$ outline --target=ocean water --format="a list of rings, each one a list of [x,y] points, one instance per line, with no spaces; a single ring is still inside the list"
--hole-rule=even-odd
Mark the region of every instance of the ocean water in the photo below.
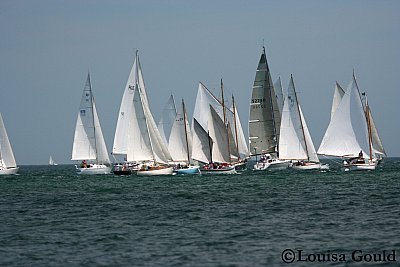
[[[95,176],[75,176],[73,165],[45,166],[21,166],[19,175],[0,177],[0,266],[400,266],[400,158],[388,158],[376,171],[354,172],[344,172],[331,165],[331,170],[326,172],[297,172],[293,171],[257,172],[249,170],[237,175],[148,177],[103,175]],[[390,253],[394,254],[396,262],[390,261]],[[376,257],[385,253],[385,261]],[[285,254],[289,248],[294,254]]]

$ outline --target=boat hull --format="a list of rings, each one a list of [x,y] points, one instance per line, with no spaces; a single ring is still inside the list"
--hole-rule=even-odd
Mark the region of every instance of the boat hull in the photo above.
[[[310,170],[321,169],[321,164],[319,163],[311,163],[313,164],[299,165],[292,165],[291,168],[295,170]]]
[[[19,167],[12,167],[14,168],[9,168],[0,170],[0,175],[12,175],[17,173],[19,169]]]
[[[80,175],[91,175],[104,174],[108,174],[111,172],[111,168],[105,165],[101,164],[94,164],[90,166],[92,167],[86,168],[81,168],[77,166],[76,167],[76,173]]]
[[[247,166],[247,161],[243,162],[240,162],[233,164],[235,168],[235,170],[240,171],[246,170]]]
[[[167,175],[172,175],[173,171],[173,169],[172,167],[169,167],[165,168],[156,169],[142,170],[138,170],[137,173],[138,176],[150,176]]]
[[[345,171],[351,171],[368,170],[375,170],[376,168],[376,164],[374,163],[367,163],[361,164],[363,163],[360,163],[356,164],[344,165],[344,166]]]
[[[275,159],[269,162],[258,162],[254,165],[254,169],[257,170],[267,170],[265,169],[274,170],[280,170],[289,168],[290,162],[289,160],[283,160]]]
[[[177,175],[194,174],[200,174],[200,171],[199,166],[189,166],[188,168],[176,169],[175,168],[174,173],[179,174]]]
[[[201,168],[200,170],[202,174],[220,174],[235,174],[237,173],[234,166],[231,167],[218,169],[207,169]]]

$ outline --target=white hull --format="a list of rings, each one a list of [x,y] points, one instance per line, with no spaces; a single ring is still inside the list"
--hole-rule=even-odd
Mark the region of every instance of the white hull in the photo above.
[[[76,170],[77,174],[91,175],[102,174],[109,174],[111,171],[111,167],[101,164],[93,164],[88,168],[81,168],[77,166],[76,165]]]
[[[265,169],[276,170],[286,169],[289,167],[290,163],[290,161],[288,160],[284,160],[274,159],[269,162],[258,162],[254,165],[254,169],[257,170],[267,170]]]
[[[375,170],[376,166],[376,164],[374,163],[355,163],[357,164],[344,165],[344,166],[345,171],[349,171],[366,170]]]
[[[139,170],[137,171],[137,175],[142,176],[149,176],[166,175],[172,175],[173,171],[173,167],[170,167],[166,168],[156,169],[150,170]]]
[[[321,164],[319,163],[311,163],[313,164],[308,163],[307,165],[292,165],[291,168],[295,170],[308,170],[321,169]]]
[[[13,168],[1,169],[0,171],[0,175],[9,175],[16,174],[18,172],[19,168],[20,167],[11,167]]]
[[[230,168],[216,169],[201,169],[201,173],[204,174],[235,174],[238,172],[235,169],[235,167],[228,167]]]

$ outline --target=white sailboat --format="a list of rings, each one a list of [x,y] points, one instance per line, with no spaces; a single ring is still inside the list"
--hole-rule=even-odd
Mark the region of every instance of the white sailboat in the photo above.
[[[321,165],[314,146],[298,100],[293,79],[293,76],[291,76],[287,94],[284,103],[281,122],[279,145],[279,159],[284,160],[292,160],[291,168],[295,169],[302,170],[321,169]]]
[[[265,49],[263,46],[263,51],[260,58],[255,77],[253,86],[250,106],[249,129],[249,134],[250,156],[255,156],[256,158],[255,170],[276,169],[284,169],[288,167],[291,161],[287,160],[279,160],[279,137],[281,121],[281,115],[280,106],[283,106],[277,102],[282,99],[280,91],[279,93],[280,80],[278,80],[276,89],[272,83],[271,76],[266,57]],[[261,155],[260,160],[256,160],[258,155]]]
[[[81,101],[77,118],[72,153],[72,160],[83,161],[80,165],[76,165],[76,170],[78,174],[106,174],[110,173],[110,162],[107,151],[102,132],[97,112],[91,85],[90,74],[88,74]]]
[[[52,166],[58,165],[53,159],[51,155],[49,158],[49,163],[48,164]]]
[[[136,58],[129,76],[121,104],[114,141],[113,154],[124,155],[126,163],[137,164],[137,175],[159,175],[172,174],[173,168],[166,165],[168,161],[172,160],[171,156],[165,143],[158,129],[150,110],[142,72],[139,61],[138,53],[136,53]]]
[[[225,138],[227,138],[230,155],[230,164],[235,166],[236,169],[245,169],[247,158],[249,154],[247,146],[245,141],[243,141],[244,137],[243,130],[241,126],[239,116],[233,100],[232,109],[227,108],[224,99],[224,93],[222,79],[221,81],[221,100],[216,97],[209,89],[201,83],[199,84],[193,116],[205,131],[209,131],[210,120],[209,111],[210,104],[221,119],[227,129],[227,134]]]
[[[210,104],[209,106],[209,114],[207,138],[202,138],[203,140],[207,140],[209,144],[210,153],[208,153],[209,157],[207,160],[208,164],[203,165],[200,169],[202,173],[207,174],[236,174],[235,166],[231,164],[231,155],[229,150],[228,135],[228,129],[221,118],[215,110]]]
[[[354,73],[353,74],[352,80],[335,111],[318,150],[318,154],[332,156],[341,157],[345,159],[343,163],[345,170],[374,170],[376,167],[376,161],[373,160],[372,144],[371,125],[368,114],[368,106],[364,107]]]
[[[139,166],[138,162],[127,162],[126,158],[128,151],[128,143],[130,132],[129,134],[130,125],[134,115],[132,115],[133,109],[133,100],[135,89],[140,87],[142,92],[143,98],[147,100],[146,88],[144,82],[138,51],[136,51],[134,62],[130,71],[121,102],[115,133],[112,154],[115,157],[122,156],[124,162],[115,164],[113,168],[113,173],[119,175],[129,175],[133,172],[136,172]]]
[[[19,168],[16,163],[15,159],[7,133],[5,127],[1,113],[0,114],[0,175],[8,175],[15,174],[18,172]]]
[[[191,165],[192,139],[192,135],[190,129],[189,123],[187,117],[186,107],[182,98],[182,103],[181,108],[177,114],[173,123],[169,140],[168,145],[168,149],[175,164],[174,172],[177,174],[196,174],[200,173],[199,166]]]

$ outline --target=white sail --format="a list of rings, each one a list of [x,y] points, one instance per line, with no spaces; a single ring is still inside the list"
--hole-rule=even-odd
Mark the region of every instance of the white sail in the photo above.
[[[7,168],[15,167],[17,166],[11,146],[5,127],[1,113],[0,114],[0,167]]]
[[[131,120],[129,126],[129,132],[127,146],[128,147],[127,154],[127,161],[148,161],[155,160],[152,150],[150,138],[148,131],[147,123],[143,107],[142,98],[139,90],[135,90],[133,100],[133,104],[131,107],[132,110],[130,111],[132,115]]]
[[[75,131],[72,155],[72,160],[96,160],[97,163],[110,163],[100,124],[92,91],[90,78],[90,74],[88,74],[81,101],[78,114]]]
[[[212,158],[213,162],[228,163],[230,162],[230,153],[228,143],[228,135],[227,128],[223,121],[213,107],[210,104],[209,108],[210,112],[209,115],[210,117],[208,122],[209,134],[214,143],[212,150]]]
[[[53,159],[51,155],[49,158],[49,165],[58,165]]]
[[[282,115],[280,134],[279,147],[280,152],[279,157],[281,159],[302,160],[306,160],[314,162],[319,162],[313,143],[298,100],[292,75],[291,78],[288,89],[287,97],[285,98]]]
[[[172,157],[173,161],[189,162],[192,148],[192,136],[189,123],[187,119],[187,115],[185,110],[183,100],[182,105],[177,114],[174,121],[169,139],[168,145],[168,149]]]
[[[245,158],[249,156],[249,150],[247,144],[247,143],[243,130],[240,120],[239,114],[236,108],[236,106],[235,106],[231,108],[233,110],[236,123],[235,127],[236,125],[235,139],[235,141],[237,136],[237,145],[239,154],[241,158]]]
[[[332,103],[331,114],[331,121],[332,119],[334,114],[343,97],[345,93],[345,92],[339,84],[340,83],[336,82],[333,99]]]
[[[299,105],[300,118],[301,116],[304,133],[305,142],[307,147],[308,161],[315,162],[320,162],[314,145],[308,128],[301,108]]]
[[[144,94],[141,92],[141,88],[137,84],[137,89],[134,94],[132,110],[132,118],[130,124],[128,146],[127,161],[145,161],[152,160],[158,162],[166,163],[167,161],[172,159],[160,134],[157,128],[152,115]]]
[[[308,159],[307,148],[305,141],[302,123],[301,115],[299,111],[299,108],[296,94],[293,79],[293,77],[291,77],[286,98],[285,98],[282,115],[280,132],[279,147],[279,159],[305,160]]]
[[[199,83],[198,91],[197,95],[193,114],[193,118],[195,118],[202,127],[206,130],[208,129],[209,113],[209,106],[211,105],[221,118],[223,118],[223,109],[221,104],[219,100],[209,92],[209,90],[201,83]]]
[[[131,119],[131,115],[133,100],[134,92],[137,84],[141,87],[146,99],[147,99],[145,86],[144,84],[143,77],[138,54],[138,50],[136,52],[135,60],[132,67],[126,84],[121,102],[117,123],[114,139],[113,150],[112,149],[113,154],[127,154],[128,148],[128,144],[127,142],[128,138]]]
[[[318,150],[318,154],[328,155],[341,157],[346,156],[350,157],[357,156],[360,151],[362,151],[364,155],[368,155],[367,151],[369,151],[368,138],[368,131],[366,119],[358,88],[353,74],[353,78],[348,87],[340,103],[337,107],[326,131],[320,146]]]
[[[282,85],[281,79],[279,76],[277,80],[274,84],[274,90],[276,98],[276,100],[280,115],[280,117],[282,116],[282,112],[284,103],[284,99]]]
[[[168,144],[168,142],[175,119],[177,115],[177,111],[175,106],[175,102],[172,93],[171,95],[163,109],[162,113],[161,118],[157,126],[163,140],[164,140],[165,144]]]
[[[386,157],[386,153],[385,151],[380,137],[374,121],[372,115],[371,110],[372,109],[368,108],[369,122],[370,120],[371,130],[372,147],[374,155],[379,155],[383,156],[384,154]]]
[[[207,163],[211,162],[211,157],[212,157],[211,153],[213,145],[213,142],[210,137],[207,131],[205,131],[198,121],[194,118],[193,121],[193,128],[192,135],[193,133],[192,154],[192,159],[196,160],[200,162]]]
[[[263,49],[263,52],[260,58],[254,81],[250,106],[249,129],[249,133],[250,153],[253,155],[264,153],[275,153],[278,149],[280,126],[280,114],[276,96],[272,82],[266,56],[265,49]]]

